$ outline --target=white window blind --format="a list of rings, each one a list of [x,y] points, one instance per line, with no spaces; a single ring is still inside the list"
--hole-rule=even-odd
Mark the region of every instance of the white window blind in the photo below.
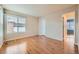
[[[24,17],[13,15],[7,15],[6,13],[5,18],[7,21],[7,33],[12,33],[21,32],[25,32],[26,30],[25,26],[26,28],[26,18]]]

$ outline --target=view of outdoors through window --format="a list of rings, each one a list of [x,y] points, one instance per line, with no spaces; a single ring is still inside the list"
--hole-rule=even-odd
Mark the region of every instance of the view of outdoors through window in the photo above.
[[[5,15],[5,19],[7,19],[7,33],[22,32],[25,32],[26,28],[25,30],[25,26],[26,18],[17,16],[9,15]]]

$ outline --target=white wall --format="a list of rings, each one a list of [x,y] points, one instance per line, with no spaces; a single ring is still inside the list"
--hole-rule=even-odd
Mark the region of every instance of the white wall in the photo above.
[[[63,39],[63,21],[61,15],[61,13],[57,12],[58,13],[53,13],[49,15],[45,16],[46,22],[46,36],[50,38],[55,39],[62,41]]]
[[[45,21],[47,20],[43,17],[39,17],[39,35],[45,35],[46,31],[46,24]]]
[[[62,15],[65,13],[72,12],[70,11],[75,11],[76,6],[72,6],[72,7],[65,9],[54,12],[49,14],[45,16],[44,16],[46,20],[46,36],[50,38],[62,41],[63,39],[63,20]]]
[[[27,37],[31,36],[38,35],[38,18],[31,16],[27,16],[26,19],[26,32],[24,33],[18,33],[10,34],[7,36],[7,40],[11,40],[19,38]]]

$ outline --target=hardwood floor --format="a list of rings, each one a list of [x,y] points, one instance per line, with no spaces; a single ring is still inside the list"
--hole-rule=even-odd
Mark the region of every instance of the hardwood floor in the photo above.
[[[3,54],[63,54],[64,53],[63,42],[52,39],[48,38],[44,36],[34,36],[32,37],[20,39],[15,40],[6,42],[2,47],[0,50],[0,53]]]

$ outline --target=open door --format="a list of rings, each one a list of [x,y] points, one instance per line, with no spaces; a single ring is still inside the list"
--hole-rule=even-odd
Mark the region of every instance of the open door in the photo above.
[[[70,12],[63,15],[64,21],[64,52],[67,53],[75,53],[74,47],[75,41],[75,12],[73,11],[74,12]]]

